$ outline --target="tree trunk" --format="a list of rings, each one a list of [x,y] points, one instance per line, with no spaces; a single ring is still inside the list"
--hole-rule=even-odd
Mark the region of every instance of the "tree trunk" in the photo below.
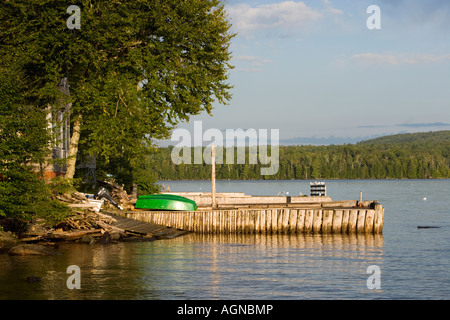
[[[73,179],[75,172],[76,158],[78,151],[78,145],[80,137],[81,125],[82,119],[82,115],[78,114],[75,119],[72,130],[72,135],[70,139],[69,153],[68,156],[66,172],[65,177],[67,179]]]

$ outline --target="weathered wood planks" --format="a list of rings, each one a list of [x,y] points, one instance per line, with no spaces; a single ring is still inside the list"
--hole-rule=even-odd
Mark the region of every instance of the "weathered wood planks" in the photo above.
[[[329,208],[259,208],[227,210],[215,210],[188,212],[164,211],[133,211],[126,214],[128,218],[200,233],[226,233],[249,234],[253,233],[274,234],[319,233],[367,233],[381,234],[383,228],[384,210],[381,205],[377,204],[372,208]]]

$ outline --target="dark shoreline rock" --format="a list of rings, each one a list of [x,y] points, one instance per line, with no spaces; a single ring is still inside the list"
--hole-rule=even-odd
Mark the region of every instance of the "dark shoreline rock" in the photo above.
[[[79,241],[80,243],[91,244],[95,243],[95,240],[93,236],[91,235],[84,235]]]
[[[9,231],[7,232],[4,231],[0,231],[0,253],[4,253],[8,252],[11,248],[19,244],[20,240],[15,237],[14,234]]]
[[[13,247],[8,251],[9,255],[16,256],[36,255],[41,256],[57,255],[61,254],[60,252],[53,248],[51,248],[47,246],[36,244],[20,244]]]
[[[99,241],[100,244],[110,244],[112,243],[112,239],[111,235],[107,230],[101,237]]]

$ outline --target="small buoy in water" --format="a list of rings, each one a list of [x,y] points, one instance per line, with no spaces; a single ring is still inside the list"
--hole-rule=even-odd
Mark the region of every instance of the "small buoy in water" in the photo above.
[[[425,197],[422,199],[425,201],[428,199]]]

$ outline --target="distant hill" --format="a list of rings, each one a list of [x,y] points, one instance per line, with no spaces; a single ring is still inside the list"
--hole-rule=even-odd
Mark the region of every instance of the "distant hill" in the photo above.
[[[288,179],[409,179],[450,178],[450,131],[427,132],[391,135],[368,140],[353,144],[337,145],[321,145],[317,146],[307,145],[292,145],[279,147],[279,171],[274,175],[268,175],[264,176],[260,174],[261,167],[267,167],[260,163],[256,164],[236,164],[216,164],[216,178],[233,180]],[[209,180],[211,175],[211,166],[207,164],[185,164],[175,165],[171,159],[171,148],[160,148],[148,158],[148,169],[154,173],[158,180]]]
[[[427,144],[446,143],[450,143],[450,130],[445,130],[447,131],[442,131],[411,133],[400,134],[385,136],[359,142],[358,144],[362,145],[367,144],[388,144],[411,143]]]

